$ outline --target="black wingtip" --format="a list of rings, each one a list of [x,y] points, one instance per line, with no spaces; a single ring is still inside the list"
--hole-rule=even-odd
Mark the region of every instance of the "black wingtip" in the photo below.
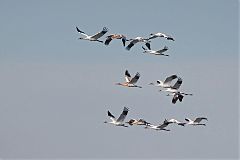
[[[126,43],[126,38],[122,38],[122,41],[124,48]]]
[[[108,112],[108,116],[111,117],[115,118],[110,112],[109,110]]]
[[[76,30],[79,32],[81,32],[77,26],[76,25]]]
[[[76,26],[76,28],[77,32],[81,33],[85,33],[82,31]]]
[[[151,49],[151,47],[149,42],[148,42],[145,44],[150,51]]]
[[[131,77],[130,72],[129,74],[128,70],[126,70],[125,73],[126,76]]]

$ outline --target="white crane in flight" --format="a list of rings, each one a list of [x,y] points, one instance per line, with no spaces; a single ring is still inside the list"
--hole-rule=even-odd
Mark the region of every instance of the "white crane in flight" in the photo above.
[[[124,120],[126,117],[128,113],[129,109],[126,107],[125,106],[121,114],[117,120],[114,115],[110,113],[112,112],[108,111],[108,115],[111,120],[110,122],[105,121],[104,123],[113,124],[117,126],[129,127],[124,124]]]
[[[78,39],[93,41],[95,41],[103,43],[103,41],[99,40],[98,39],[104,35],[104,34],[108,32],[108,28],[104,27],[102,30],[102,31],[99,32],[94,35],[88,35],[84,32],[82,31],[77,27],[76,26],[77,31],[82,35],[86,37],[81,37]]]
[[[137,72],[135,76],[134,75],[133,79],[128,71],[127,69],[125,72],[125,82],[123,83],[116,83],[116,85],[119,85],[127,87],[134,87],[143,88],[140,86],[136,85],[137,82],[140,77],[140,74]]]

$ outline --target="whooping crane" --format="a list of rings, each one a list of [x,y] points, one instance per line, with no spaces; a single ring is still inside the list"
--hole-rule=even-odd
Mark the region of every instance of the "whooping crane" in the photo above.
[[[201,125],[205,126],[207,125],[203,123],[199,123],[203,120],[207,120],[207,118],[203,117],[199,117],[194,120],[194,121],[188,118],[186,118],[184,119],[188,122],[185,124],[192,125]]]
[[[149,85],[153,85],[158,86],[163,88],[167,88],[171,87],[170,83],[175,79],[177,78],[177,75],[172,75],[168,77],[163,81],[159,80],[158,79],[156,84],[152,83],[149,83]]]
[[[106,37],[108,38],[105,40],[105,45],[109,45],[110,42],[114,39],[122,39],[123,46],[125,46],[125,44],[127,40],[125,36],[121,34],[112,34]]]
[[[145,39],[141,37],[137,37],[133,39],[129,39],[128,41],[130,41],[129,45],[125,48],[128,50],[130,50],[136,43],[140,42],[144,42],[146,46],[147,46],[149,50],[151,49],[150,46],[150,41],[147,39]]]
[[[125,72],[125,81],[127,82],[123,83],[116,83],[116,85],[119,85],[127,87],[134,87],[143,88],[141,86],[137,86],[136,84],[139,78],[140,78],[140,74],[137,72],[135,76],[134,76],[132,79],[130,74],[127,69]]]
[[[104,34],[108,32],[108,28],[104,27],[102,30],[102,31],[99,32],[94,35],[90,35],[92,36],[86,34],[86,33],[82,31],[77,27],[76,26],[77,31],[84,36],[86,37],[81,37],[78,39],[93,41],[95,41],[103,43],[103,41],[99,40],[98,39],[104,35]]]
[[[180,87],[182,83],[182,80],[179,76],[178,79],[176,83],[172,86],[166,88],[166,90],[160,90],[158,91],[163,91],[167,92],[174,93],[178,92],[178,90]]]
[[[183,126],[185,126],[186,123],[185,122],[181,122],[175,119],[171,119],[169,120],[165,120],[169,123],[173,123]]]
[[[168,129],[164,129],[169,125],[167,124],[171,124],[165,120],[163,123],[157,126],[152,124],[147,124],[145,127],[145,129],[149,129],[160,130],[171,131]]]
[[[114,125],[118,126],[129,127],[124,124],[124,120],[126,117],[128,113],[129,109],[126,107],[125,106],[121,114],[117,120],[115,117],[109,112],[111,111],[108,111],[108,115],[112,121],[110,122],[105,121],[104,123],[114,124]]]
[[[182,95],[188,95],[192,96],[194,94],[188,93],[186,93],[179,91],[179,89],[182,83],[182,80],[179,76],[178,79],[176,83],[172,86],[169,87],[164,90],[158,90],[161,91],[169,92],[170,93],[166,95],[169,96],[173,96],[172,102],[174,105],[177,101],[178,99],[181,103],[182,101],[184,96]]]
[[[168,50],[168,47],[166,46],[162,49],[155,51],[156,50],[147,49],[142,46],[142,47],[144,51],[143,53],[150,53],[148,54],[158,55],[169,56],[168,54],[164,54],[162,53]]]
[[[153,34],[155,33],[151,33],[149,38],[147,39],[153,39],[158,37],[162,37],[168,39],[166,40],[170,40],[175,41],[175,40],[172,36],[162,33],[158,32],[158,33]]]

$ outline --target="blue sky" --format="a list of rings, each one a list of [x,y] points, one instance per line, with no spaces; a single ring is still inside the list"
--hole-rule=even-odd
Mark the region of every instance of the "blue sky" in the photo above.
[[[0,44],[0,71],[1,77],[0,90],[0,157],[5,158],[139,158],[175,159],[184,158],[238,158],[238,87],[239,59],[238,42],[238,10],[239,4],[237,0],[171,1],[112,1],[108,0],[98,1],[14,1],[4,1],[0,1]],[[171,35],[177,40],[173,42],[162,39],[152,40],[152,49],[159,49],[168,45],[170,57],[161,57],[143,54],[140,43],[127,52],[122,46],[121,41],[114,41],[108,46],[98,43],[78,40],[79,35],[75,29],[75,25],[87,33],[93,34],[101,30],[105,26],[109,28],[109,33],[117,33],[124,34],[131,38],[139,36],[147,37],[150,33],[163,32]],[[141,127],[122,128],[103,124],[103,121],[108,120],[107,109],[117,116],[122,110],[123,106],[130,107],[128,118],[143,118],[153,123],[159,124],[166,118],[175,118],[183,121],[185,117],[193,118],[199,116],[206,116],[209,120],[206,127],[188,127],[169,126],[171,132],[157,132],[145,130]],[[182,90],[194,93],[193,97],[185,97],[182,103],[171,104],[171,99],[147,84],[158,79],[162,79],[171,74],[176,74],[182,77],[183,81]],[[132,75],[138,72],[142,75],[138,83],[144,88],[140,89],[122,88],[113,84],[124,80],[124,72],[127,68]]]

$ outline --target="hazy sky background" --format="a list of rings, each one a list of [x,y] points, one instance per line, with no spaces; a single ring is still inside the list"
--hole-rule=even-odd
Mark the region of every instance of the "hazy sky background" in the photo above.
[[[237,0],[204,0],[200,1],[184,0],[180,1],[176,0],[168,1],[158,0],[142,1],[81,0],[60,1],[0,0],[0,133],[0,158],[7,158],[137,158],[155,158],[160,159],[171,158],[175,159],[184,158],[238,158],[238,128],[238,103],[239,75],[238,26],[239,4]],[[175,42],[159,39],[152,40],[152,49],[159,49],[168,45],[170,57],[163,57],[143,54],[140,43],[133,47],[130,51],[126,51],[119,40],[112,41],[108,47],[99,43],[78,40],[79,34],[75,31],[75,26],[89,34],[93,34],[101,30],[105,26],[109,28],[109,33],[117,33],[124,34],[131,38],[139,36],[147,37],[150,33],[161,32],[170,34],[175,38]],[[183,121],[185,117],[193,118],[203,116],[208,118],[207,127],[201,127],[188,126],[184,127],[173,125],[169,126],[170,132],[147,130],[137,126],[126,128],[103,124],[104,120],[109,120],[107,116],[107,109],[117,116],[122,112],[123,106],[128,106],[130,110],[126,120],[133,118],[143,118],[155,124],[161,123],[165,118],[175,118]],[[158,79],[163,79],[170,74],[178,74],[183,80],[181,90],[195,94],[191,97],[184,97],[183,103],[171,104],[171,98],[159,92],[157,88],[146,85]],[[137,71],[142,75],[138,83],[143,89],[131,89],[114,85],[114,83],[124,81],[124,72],[127,68],[133,76]]]

